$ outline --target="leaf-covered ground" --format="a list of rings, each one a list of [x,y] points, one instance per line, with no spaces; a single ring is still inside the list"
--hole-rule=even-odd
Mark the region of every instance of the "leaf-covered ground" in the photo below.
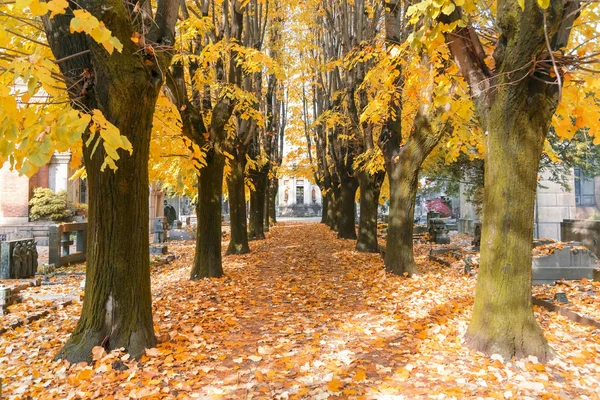
[[[380,255],[355,253],[353,241],[339,240],[322,224],[287,224],[272,228],[267,240],[251,243],[252,254],[224,257],[225,278],[192,282],[187,279],[193,256],[193,243],[169,246],[179,257],[174,263],[153,268],[154,317],[160,344],[137,362],[118,352],[107,354],[97,347],[94,364],[71,364],[51,360],[76,324],[81,307],[78,301],[43,318],[0,336],[0,372],[3,394],[10,398],[140,398],[148,395],[155,398],[292,399],[350,398],[385,399],[444,398],[584,398],[600,399],[600,332],[536,307],[536,314],[557,357],[545,366],[533,359],[503,360],[497,356],[487,357],[469,350],[461,344],[472,306],[475,278],[459,269],[431,263],[428,258],[429,245],[419,244],[416,250],[420,276],[409,280],[384,273]],[[76,288],[80,281],[73,277],[68,283]]]

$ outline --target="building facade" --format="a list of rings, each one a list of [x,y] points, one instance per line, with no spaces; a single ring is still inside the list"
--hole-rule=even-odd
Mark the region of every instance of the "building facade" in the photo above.
[[[285,217],[309,217],[320,216],[322,211],[322,199],[320,189],[317,185],[302,177],[285,176],[279,179],[279,186],[277,200],[276,202],[278,215]]]
[[[596,217],[600,218],[600,177],[591,178],[586,176],[579,168],[573,168],[567,179],[567,184],[571,190],[567,189],[559,183],[551,181],[548,173],[542,174],[536,193],[534,221],[534,237],[561,240],[561,230],[560,225],[563,220],[570,219],[587,219]],[[460,214],[459,231],[472,234],[473,221],[479,221],[480,217],[476,213],[472,204],[467,201],[463,193],[463,187],[461,183]]]
[[[0,224],[16,224],[29,222],[29,202],[32,198],[34,189],[39,187],[50,188],[55,192],[66,191],[69,203],[88,203],[87,185],[84,179],[68,180],[75,171],[69,165],[71,157],[70,153],[55,153],[48,164],[42,167],[31,178],[21,175],[16,171],[11,171],[7,162],[0,170]]]

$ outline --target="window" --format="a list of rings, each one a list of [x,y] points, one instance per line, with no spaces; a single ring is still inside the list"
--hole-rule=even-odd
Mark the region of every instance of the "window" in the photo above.
[[[296,204],[303,204],[304,202],[304,187],[302,186],[297,186],[296,189]]]
[[[588,177],[578,168],[574,168],[575,180],[575,198],[577,206],[595,206],[595,194],[594,179]]]
[[[314,187],[312,190],[312,203],[315,204],[316,204],[317,200],[316,195],[316,191]]]

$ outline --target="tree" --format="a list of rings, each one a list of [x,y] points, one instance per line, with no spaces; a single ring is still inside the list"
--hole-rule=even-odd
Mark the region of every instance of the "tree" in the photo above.
[[[384,126],[378,140],[389,182],[390,200],[388,234],[385,258],[385,269],[398,275],[412,276],[416,271],[413,253],[413,231],[414,209],[419,173],[426,159],[444,136],[464,134],[471,115],[470,104],[461,100],[460,91],[461,83],[448,73],[447,56],[440,47],[440,38],[433,39],[428,50],[409,45],[415,32],[410,20],[412,1],[385,2],[385,31],[386,49],[390,55],[384,61],[392,72],[387,76],[385,97],[377,99],[374,104],[387,104]],[[419,22],[424,18],[415,11],[414,21]]]
[[[15,61],[3,66],[11,80],[10,87],[20,80],[27,89],[20,94],[19,103],[6,101],[7,92],[3,93],[2,114],[9,117],[5,126],[12,132],[9,136],[4,133],[3,158],[9,156],[13,165],[28,176],[47,161],[54,150],[72,149],[76,166],[82,154],[87,174],[90,196],[88,238],[87,260],[85,296],[81,317],[72,335],[57,357],[76,362],[91,359],[92,347],[102,346],[109,350],[123,347],[135,358],[156,343],[152,320],[148,245],[148,155],[154,106],[164,78],[163,73],[169,64],[179,1],[158,1],[156,10],[149,6],[137,7],[117,1],[104,2],[92,1],[71,2],[56,0],[45,3],[32,0],[23,2],[3,13],[2,27],[13,27],[28,20],[26,35],[18,35],[17,45],[3,54],[2,60]],[[38,46],[46,40],[51,54],[45,49],[28,53],[31,49],[21,38],[29,39]],[[23,124],[23,118],[33,117],[34,124]],[[3,37],[3,46],[11,42]]]
[[[498,35],[493,54],[493,69],[485,62],[487,57],[477,31],[473,24],[465,20],[462,9],[452,7],[441,14],[440,21],[445,24],[458,24],[458,29],[446,33],[447,43],[456,63],[469,85],[479,123],[488,134],[485,164],[485,187],[483,205],[482,250],[474,309],[466,340],[470,347],[488,353],[497,353],[507,357],[521,357],[533,355],[544,361],[550,356],[550,350],[533,313],[531,295],[531,241],[533,233],[533,217],[538,168],[546,137],[559,102],[563,73],[555,60],[568,44],[571,31],[580,10],[580,2],[555,0],[538,3],[534,0],[518,1],[508,0],[498,3],[495,19]]]
[[[191,38],[184,37],[182,47],[189,47],[188,79],[192,86],[189,91],[183,62],[174,63],[168,78],[169,96],[178,109],[181,116],[183,134],[188,141],[188,146],[197,157],[196,167],[198,176],[196,212],[198,223],[194,264],[190,276],[193,281],[208,277],[218,277],[223,276],[221,248],[221,228],[222,218],[221,209],[223,182],[226,154],[227,126],[240,97],[241,67],[237,64],[244,19],[244,6],[241,1],[224,1],[219,7],[208,1],[203,1],[187,8],[191,16],[200,19],[216,21],[217,15],[221,15],[221,25],[217,26],[211,24],[204,32],[193,33]]]

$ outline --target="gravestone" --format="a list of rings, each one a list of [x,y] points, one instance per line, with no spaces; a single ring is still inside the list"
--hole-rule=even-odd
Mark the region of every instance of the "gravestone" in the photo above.
[[[159,217],[155,218],[154,225],[154,238],[153,243],[158,244],[163,243],[167,241],[167,236],[168,224],[165,217]]]
[[[190,234],[191,233],[186,230],[182,229],[175,229],[170,231],[169,237],[169,241],[186,240],[193,240],[196,238]]]
[[[570,241],[574,241],[581,242],[598,257],[600,257],[600,220],[572,220],[566,219],[561,222],[561,240],[565,242]]]
[[[5,241],[0,243],[0,279],[21,279],[30,278],[34,276],[37,270],[38,264],[38,256],[35,239],[30,239]]]
[[[10,287],[0,284],[0,315],[4,314],[7,310],[7,308],[12,302],[12,292]]]
[[[597,257],[587,249],[581,246],[577,243],[572,243],[563,247],[563,249],[557,249],[551,254],[533,257],[532,267],[533,279],[533,284],[537,285],[546,284],[554,284],[556,280],[564,279],[569,280],[592,279]]]
[[[163,255],[167,254],[168,250],[168,247],[165,245],[159,244],[157,245],[151,245],[150,248],[150,255],[156,256],[159,255]]]
[[[564,304],[569,304],[569,302],[566,293],[562,292],[556,292],[554,296],[554,300],[559,303]]]
[[[430,217],[431,211],[428,215],[428,230],[429,236],[431,241],[437,244],[449,244],[450,240],[445,222],[442,218]]]

